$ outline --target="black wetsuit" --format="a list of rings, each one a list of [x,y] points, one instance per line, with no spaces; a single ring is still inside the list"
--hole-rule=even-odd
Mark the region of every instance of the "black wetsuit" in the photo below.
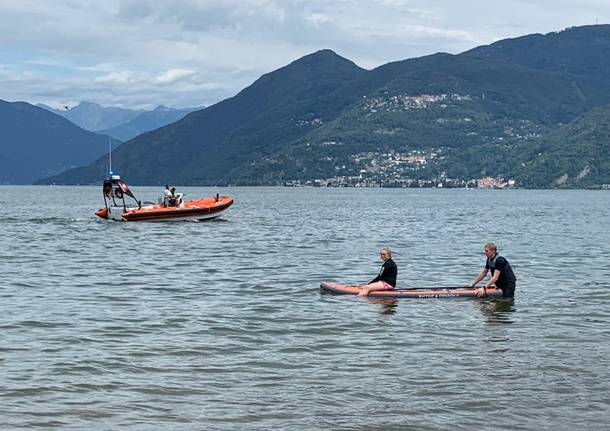
[[[491,270],[491,275],[493,276],[496,269],[501,271],[500,275],[495,285],[503,291],[503,297],[513,297],[516,286],[516,278],[508,261],[503,257],[496,254],[493,259],[487,259],[485,267],[486,269]]]
[[[386,261],[383,264],[378,275],[373,280],[368,283],[370,284],[379,281],[383,281],[389,284],[394,287],[396,286],[397,270],[397,266],[391,258]]]

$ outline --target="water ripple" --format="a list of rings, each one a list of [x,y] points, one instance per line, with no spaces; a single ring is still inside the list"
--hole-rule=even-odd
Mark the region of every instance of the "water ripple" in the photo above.
[[[232,194],[237,202],[219,222],[156,224],[107,223],[91,214],[99,205],[99,187],[1,187],[3,196],[20,195],[0,221],[0,234],[9,239],[0,246],[3,281],[0,291],[0,429],[220,429],[450,430],[455,429],[604,429],[610,420],[610,310],[610,273],[608,269],[610,210],[606,193],[567,191],[284,189],[280,188],[188,189],[189,195]],[[377,300],[321,294],[318,285],[323,278],[358,283],[370,280],[377,271],[379,247],[392,246],[402,286],[460,285],[470,281],[483,265],[482,242],[495,240],[512,263],[519,280],[516,300]],[[153,200],[159,190],[139,187],[139,198]],[[25,216],[46,207],[49,218]],[[77,206],[60,204],[68,193]]]

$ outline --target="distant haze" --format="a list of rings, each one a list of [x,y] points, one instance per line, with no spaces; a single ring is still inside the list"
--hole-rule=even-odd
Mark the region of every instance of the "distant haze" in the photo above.
[[[69,1],[39,2],[31,0],[3,0],[0,6],[0,99],[45,104],[57,108],[76,105],[81,99],[109,106],[150,109],[158,105],[177,107],[209,105],[233,95],[262,75],[318,49],[330,48],[367,69],[387,62],[439,52],[456,53],[501,39],[531,33],[557,31],[572,26],[610,22],[610,9],[604,0],[583,0],[579,2],[536,0],[528,2],[475,0],[466,3],[449,0],[383,0],[326,2],[321,0],[231,0],[219,1],[187,0],[176,2],[149,0]]]

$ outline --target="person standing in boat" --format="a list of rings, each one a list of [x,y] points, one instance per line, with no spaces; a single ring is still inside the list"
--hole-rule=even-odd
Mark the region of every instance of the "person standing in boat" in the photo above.
[[[163,202],[164,206],[168,206],[170,202],[170,198],[172,197],[172,192],[171,192],[168,184],[165,185],[165,189],[163,192]]]
[[[377,276],[367,284],[361,286],[361,290],[358,296],[367,296],[371,291],[388,290],[395,289],[397,276],[397,267],[391,256],[391,250],[387,247],[385,247],[380,250],[380,257],[383,262],[383,264]]]
[[[503,293],[503,297],[514,297],[516,285],[516,278],[509,262],[503,257],[498,255],[496,245],[490,242],[484,245],[484,253],[487,258],[485,267],[470,286],[474,288],[487,274],[491,269],[491,279],[487,282],[485,286],[476,290],[476,296],[486,296],[486,289],[495,286],[501,289]]]

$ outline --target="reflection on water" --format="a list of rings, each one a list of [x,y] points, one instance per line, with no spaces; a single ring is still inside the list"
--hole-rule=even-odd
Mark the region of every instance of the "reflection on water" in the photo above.
[[[479,300],[480,309],[486,318],[486,322],[490,324],[512,324],[512,313],[516,312],[514,298],[494,298],[496,299],[483,300]]]
[[[365,298],[372,303],[380,305],[379,312],[384,315],[390,315],[396,313],[396,309],[398,304],[398,299],[392,298]]]

